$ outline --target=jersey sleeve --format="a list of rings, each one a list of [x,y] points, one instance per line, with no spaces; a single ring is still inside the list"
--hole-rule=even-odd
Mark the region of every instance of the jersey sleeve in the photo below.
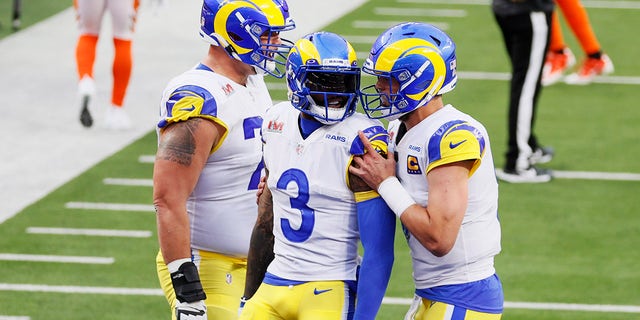
[[[213,121],[217,122],[226,127],[217,117],[218,105],[214,96],[208,91],[200,86],[192,85],[186,85],[174,89],[167,100],[163,103],[161,113],[165,116],[158,122],[158,127],[161,129],[172,123],[183,121],[193,117],[207,118]]]
[[[451,121],[441,126],[431,137],[428,142],[428,152],[429,162],[427,168],[427,172],[438,166],[455,162],[467,160],[476,160],[470,171],[471,176],[480,165],[485,149],[485,140],[483,135],[478,129],[463,121]]]

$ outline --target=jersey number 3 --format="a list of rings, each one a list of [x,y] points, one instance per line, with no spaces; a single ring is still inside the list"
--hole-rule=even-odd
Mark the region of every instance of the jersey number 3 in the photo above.
[[[295,183],[298,187],[298,195],[294,198],[290,198],[290,204],[292,208],[300,211],[301,215],[301,221],[299,229],[294,229],[288,219],[282,218],[280,224],[283,234],[289,241],[296,242],[304,242],[310,237],[314,227],[315,221],[315,215],[314,210],[308,207],[307,204],[309,200],[309,185],[308,180],[304,172],[298,169],[289,169],[281,175],[277,183],[277,188],[285,191],[290,183]]]

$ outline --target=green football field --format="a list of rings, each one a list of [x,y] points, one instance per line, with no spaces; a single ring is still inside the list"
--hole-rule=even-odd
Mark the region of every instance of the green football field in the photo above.
[[[500,184],[500,216],[502,224],[502,252],[496,259],[496,267],[504,286],[506,303],[503,319],[512,320],[592,319],[607,320],[640,319],[640,125],[640,42],[635,34],[640,28],[640,1],[584,1],[600,43],[615,65],[615,73],[587,86],[556,85],[544,88],[539,103],[536,131],[542,143],[554,147],[557,156],[546,166],[556,171],[559,177],[546,184]],[[0,225],[0,319],[169,319],[169,311],[156,279],[154,258],[157,251],[155,217],[153,213],[151,179],[156,143],[155,132],[149,133],[28,207]],[[506,124],[509,65],[498,29],[487,1],[469,0],[371,0],[324,29],[341,34],[351,41],[362,61],[376,36],[387,27],[400,21],[420,21],[434,23],[447,31],[457,43],[459,81],[456,90],[445,96],[445,101],[474,116],[486,125],[489,131],[497,168],[502,166],[506,142]],[[403,237],[397,232],[395,269],[378,319],[402,319],[413,290],[409,252]],[[70,6],[67,1],[31,0],[42,5],[37,12],[24,10],[23,28]],[[0,1],[0,38],[9,35],[10,1]],[[286,98],[284,81],[271,79],[268,83],[277,101]],[[566,41],[580,60],[580,47],[564,24]]]

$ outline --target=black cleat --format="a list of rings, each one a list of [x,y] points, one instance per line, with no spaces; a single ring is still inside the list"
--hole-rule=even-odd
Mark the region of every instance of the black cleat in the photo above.
[[[80,117],[80,121],[84,127],[91,127],[93,123],[93,119],[89,110],[89,106],[90,96],[86,95],[82,97],[82,107]]]

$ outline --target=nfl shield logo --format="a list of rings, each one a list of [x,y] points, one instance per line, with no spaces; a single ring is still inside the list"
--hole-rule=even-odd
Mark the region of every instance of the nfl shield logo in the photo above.
[[[296,152],[298,155],[302,154],[302,153],[304,150],[304,145],[301,143],[299,143],[296,148]]]

